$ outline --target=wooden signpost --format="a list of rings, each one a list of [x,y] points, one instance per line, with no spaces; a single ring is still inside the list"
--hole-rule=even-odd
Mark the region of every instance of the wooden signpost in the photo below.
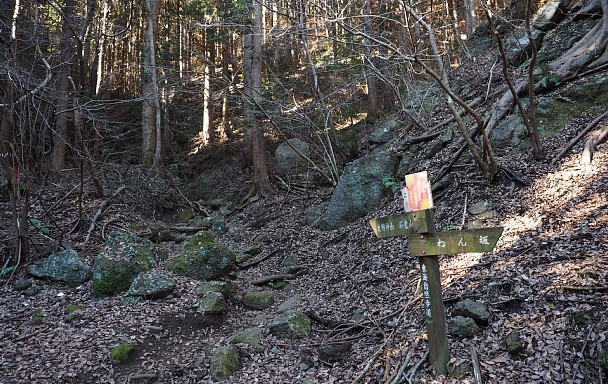
[[[407,236],[409,249],[412,256],[419,256],[426,324],[429,343],[429,359],[437,375],[447,375],[447,364],[449,360],[449,354],[445,310],[442,297],[438,255],[445,254],[457,254],[475,252],[489,252],[494,248],[503,231],[503,227],[485,228],[455,231],[435,232],[433,213],[433,203],[430,185],[428,181],[426,171],[405,176],[404,203],[406,214],[374,219],[369,221],[378,239],[395,236]]]

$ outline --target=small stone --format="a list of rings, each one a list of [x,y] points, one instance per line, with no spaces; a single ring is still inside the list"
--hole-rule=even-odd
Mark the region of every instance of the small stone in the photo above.
[[[467,362],[462,362],[454,367],[454,368],[450,370],[449,375],[451,377],[456,379],[460,379],[464,378],[465,375],[471,371],[471,365]]]
[[[307,363],[303,362],[302,361],[299,365],[300,372],[301,371],[307,371],[310,367]]]
[[[284,267],[286,271],[290,269],[299,265],[299,259],[297,255],[292,253],[287,256],[286,257],[283,262],[283,267]]]
[[[461,316],[468,317],[473,319],[481,324],[487,324],[490,317],[490,313],[489,312],[484,305],[480,302],[469,299],[466,299],[457,303],[456,303],[452,309],[452,316]]]
[[[515,331],[513,332],[512,332],[506,337],[505,342],[507,350],[510,354],[519,354],[523,352],[524,350],[524,345],[519,332]]]
[[[32,287],[32,282],[31,280],[22,278],[15,281],[14,285],[14,289],[18,291],[22,291],[28,289],[31,285]]]
[[[211,230],[214,234],[222,234],[226,232],[227,230],[227,225],[225,220],[223,219],[219,219],[215,221],[214,221],[212,225]]]
[[[491,205],[489,202],[485,201],[480,201],[473,204],[467,208],[467,212],[472,215],[478,215],[488,211],[490,209]]]
[[[83,312],[81,309],[77,309],[75,310],[74,310],[65,315],[64,318],[67,322],[73,322],[81,319],[82,318],[84,313]]]
[[[449,330],[452,335],[462,338],[468,338],[473,336],[480,331],[478,326],[474,320],[468,317],[456,316],[450,320],[449,325]]]
[[[271,352],[276,355],[280,355],[282,352],[278,347],[274,346],[273,348],[272,346]]]
[[[252,256],[248,254],[242,253],[237,253],[236,256],[236,263],[240,266],[241,266],[251,260]]]
[[[363,319],[365,315],[365,310],[362,308],[356,308],[353,313],[351,317],[351,320],[355,322],[357,322]]]
[[[189,209],[185,208],[180,208],[182,209],[179,209],[177,214],[178,218],[179,221],[184,223],[187,222],[194,217],[194,216],[193,212]]]
[[[48,278],[52,280],[64,282],[73,285],[78,285],[89,279],[91,272],[89,266],[84,263],[80,258],[77,252],[72,249],[67,249],[51,255],[36,264],[28,266],[28,273],[34,276],[42,278]]]
[[[268,308],[274,304],[274,299],[272,294],[267,292],[253,292],[245,295],[242,300],[243,304],[250,308],[259,310],[263,310]]]
[[[123,343],[111,349],[110,353],[111,359],[114,364],[121,364],[125,363],[128,359],[131,353],[134,348],[134,345],[127,343]]]

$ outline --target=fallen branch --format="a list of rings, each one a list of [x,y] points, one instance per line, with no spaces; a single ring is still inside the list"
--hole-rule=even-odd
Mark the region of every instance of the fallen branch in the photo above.
[[[402,377],[404,374],[405,370],[408,366],[412,356],[413,352],[411,351],[410,350],[404,362],[402,363],[395,376],[390,378],[387,381],[387,383],[394,384],[398,384],[402,382]]]
[[[250,281],[250,284],[255,285],[263,285],[271,281],[284,280],[288,280],[293,279],[297,276],[294,274],[280,274],[276,275],[271,275],[260,278],[259,279]]]
[[[470,352],[474,371],[474,376],[477,384],[483,384],[482,376],[481,375],[481,371],[478,358],[477,353],[473,345],[469,345]]]
[[[158,375],[154,373],[149,374],[143,373],[133,373],[128,376],[129,383],[131,380],[144,379],[154,379],[158,377]]]
[[[174,231],[187,232],[189,232],[196,233],[209,228],[210,227],[196,226],[174,226],[170,228],[170,229]]]
[[[575,286],[556,286],[555,289],[560,289],[572,291],[583,292],[588,292],[588,291],[592,293],[595,292],[601,292],[608,291],[608,286],[583,287]]]
[[[575,138],[571,140],[565,148],[551,161],[551,165],[555,165],[555,163],[561,159],[575,144],[583,138],[586,134],[597,126],[602,120],[608,116],[608,111],[606,111],[603,113],[586,126]]]
[[[310,311],[305,313],[307,317],[316,322],[322,325],[334,328],[335,329],[342,329],[347,328],[353,331],[357,331],[365,329],[364,327],[359,324],[356,324],[351,322],[339,320],[325,318],[321,317],[314,313]]]
[[[49,329],[48,325],[47,327],[41,329],[36,331],[20,337],[14,340],[13,343],[14,343],[28,339],[41,333]]]
[[[241,265],[238,267],[242,270],[256,265],[267,259],[278,252],[280,250],[278,249],[275,250],[269,253],[265,256],[257,260],[255,260]]]
[[[84,249],[90,238],[92,233],[95,228],[97,220],[102,216],[104,212],[111,204],[113,199],[117,197],[127,186],[121,186],[107,199],[101,204],[93,218],[85,239],[82,245],[82,249]]]
[[[590,326],[583,345],[580,352],[576,354],[580,357],[579,358],[573,371],[572,381],[573,383],[578,371],[581,363],[584,359],[584,356],[585,350],[587,346],[591,335],[595,327],[595,324],[591,324]]]
[[[423,356],[413,368],[409,371],[407,377],[406,375],[406,380],[411,384],[412,382],[412,380],[418,369],[427,358],[429,353],[427,350]]]

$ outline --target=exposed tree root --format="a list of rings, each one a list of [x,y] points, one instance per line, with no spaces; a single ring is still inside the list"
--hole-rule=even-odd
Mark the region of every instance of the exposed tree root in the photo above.
[[[595,26],[566,53],[556,60],[549,64],[549,69],[556,74],[561,82],[574,78],[584,67],[590,64],[595,64],[594,61],[605,52],[607,46],[608,36],[608,1],[600,2],[602,11],[604,16]]]
[[[608,138],[608,125],[606,125],[592,133],[586,142],[583,152],[581,162],[586,165],[590,165],[593,159],[594,154],[597,146]],[[606,115],[608,114],[608,112],[604,114]]]
[[[551,162],[552,166],[563,157],[569,150],[589,132],[597,126],[604,118],[608,117],[608,110],[595,119],[584,128],[575,138],[571,140],[568,144]],[[598,140],[595,145],[599,144],[603,140]]]

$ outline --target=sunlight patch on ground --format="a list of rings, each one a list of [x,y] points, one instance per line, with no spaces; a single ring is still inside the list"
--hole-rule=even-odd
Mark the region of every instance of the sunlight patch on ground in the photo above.
[[[345,119],[343,123],[339,124],[341,123],[336,124],[336,129],[339,130],[345,129],[357,124],[363,121],[367,118],[367,112],[362,112],[355,114],[352,118],[348,119]]]
[[[198,152],[204,148],[206,144],[202,132],[198,132],[192,139],[192,146],[189,152],[188,153],[189,156],[193,155],[198,154]]]

